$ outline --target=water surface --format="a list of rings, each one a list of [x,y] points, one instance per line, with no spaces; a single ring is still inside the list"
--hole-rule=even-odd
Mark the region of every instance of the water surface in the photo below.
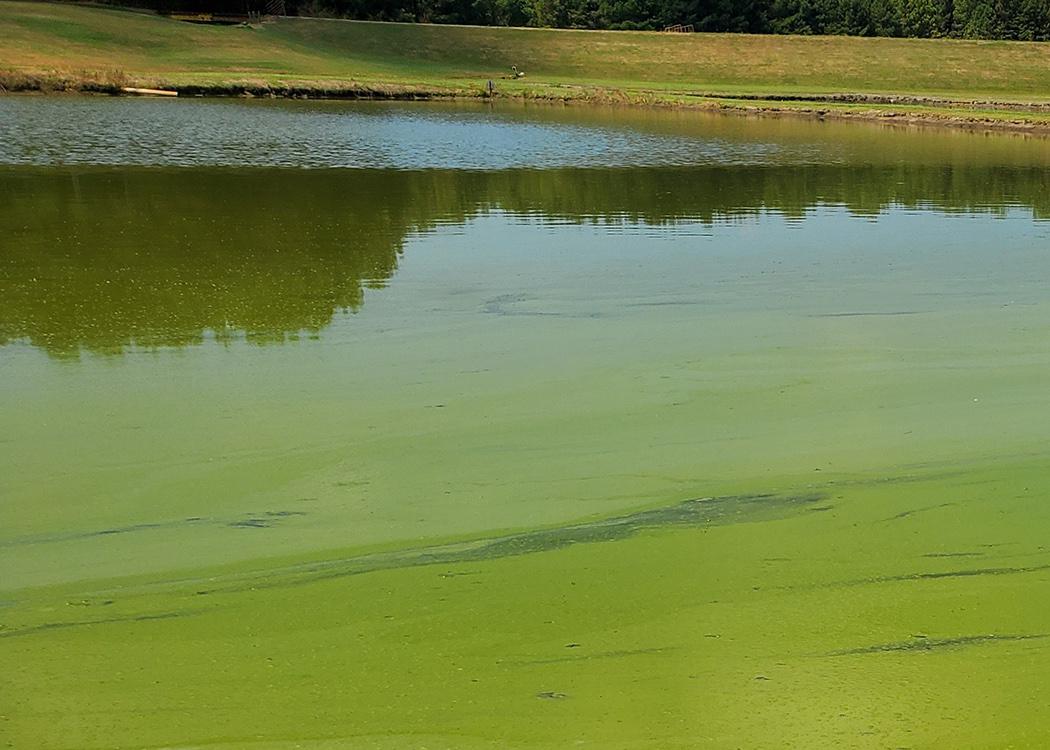
[[[1046,141],[1021,138],[615,110],[299,103],[0,98],[0,600],[0,658],[6,669],[0,736],[13,747],[428,748],[1043,747],[1047,737],[1048,600],[1046,383],[1050,321]]]

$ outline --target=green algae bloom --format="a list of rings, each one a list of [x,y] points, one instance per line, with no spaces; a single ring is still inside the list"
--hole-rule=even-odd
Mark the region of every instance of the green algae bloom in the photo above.
[[[78,164],[41,162],[28,144],[0,146],[0,596],[0,747],[49,749],[172,748],[223,750],[666,748],[1041,748],[1050,743],[1050,574],[1046,374],[1050,366],[1045,143],[1026,139],[792,123],[681,119],[678,115],[324,105],[275,107],[211,103],[179,112],[259,126],[260,117],[297,118],[305,138],[335,138],[344,117],[372,150],[422,129],[453,160],[455,138],[512,138],[545,168],[493,164],[287,168],[275,137],[271,165],[107,164],[85,145]],[[618,163],[620,145],[647,142],[664,162],[634,167]],[[76,106],[103,120],[110,104],[24,100],[17,107]],[[685,146],[707,156],[676,162]]]

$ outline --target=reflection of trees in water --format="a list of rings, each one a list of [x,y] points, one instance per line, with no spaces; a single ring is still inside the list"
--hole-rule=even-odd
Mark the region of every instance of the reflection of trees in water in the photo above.
[[[361,305],[364,287],[382,287],[395,271],[406,232],[426,227],[441,210],[422,184],[379,172],[359,181],[330,173],[286,172],[235,173],[191,170],[179,171],[91,172],[61,175],[26,171],[0,176],[1,207],[9,220],[1,236],[6,247],[0,259],[0,341],[23,338],[57,356],[77,355],[81,349],[117,353],[127,346],[180,346],[200,342],[209,331],[220,341],[242,335],[261,344],[325,328],[337,310],[355,310]]]
[[[1040,168],[992,167],[933,167],[902,164],[894,167],[816,166],[723,167],[655,169],[529,171],[493,173],[489,179],[486,200],[505,209],[567,219],[616,217],[655,224],[686,220],[712,223],[726,218],[756,216],[767,211],[800,218],[817,205],[841,205],[856,215],[875,215],[892,206],[923,207],[944,211],[1002,212],[1009,205],[1028,205],[1039,217],[1050,217],[1050,172]]]
[[[24,338],[55,356],[75,356],[82,350],[118,353],[128,346],[183,346],[200,342],[209,332],[221,341],[240,336],[263,344],[322,330],[338,310],[356,310],[362,303],[364,288],[382,287],[395,272],[406,235],[447,222],[461,222],[490,208],[573,221],[613,219],[659,224],[685,220],[709,222],[775,211],[796,218],[819,204],[841,204],[856,214],[874,215],[892,205],[920,206],[949,211],[1002,211],[1006,205],[1028,205],[1039,216],[1050,216],[1050,178],[1044,170],[1002,167],[908,166],[888,167],[831,166],[525,170],[482,172],[136,170],[60,172],[30,169],[0,172],[0,208],[5,218],[0,234],[0,343]]]

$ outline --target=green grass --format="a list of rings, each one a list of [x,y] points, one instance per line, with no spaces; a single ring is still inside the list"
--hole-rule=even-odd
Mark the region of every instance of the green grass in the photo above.
[[[414,87],[438,94],[480,94],[487,79],[497,80],[500,94],[560,99],[587,99],[721,106],[715,97],[761,96],[898,95],[984,103],[970,115],[982,120],[1045,122],[1047,117],[1024,113],[986,117],[990,102],[1050,103],[1050,46],[1039,43],[704,34],[676,35],[651,32],[607,32],[372,23],[315,19],[283,19],[254,28],[191,25],[144,13],[94,7],[0,1],[0,66],[11,88],[40,88],[39,81],[58,81],[57,88],[76,88],[78,78],[97,81],[117,71],[120,79],[143,85],[204,85],[218,90],[229,83],[258,87],[304,85],[308,88]],[[913,102],[912,116],[946,118],[959,113],[944,102]],[[869,102],[831,107],[830,115],[884,114],[887,107]],[[809,109],[805,103],[754,102],[752,108],[787,110]],[[522,81],[503,80],[513,64],[528,72]]]

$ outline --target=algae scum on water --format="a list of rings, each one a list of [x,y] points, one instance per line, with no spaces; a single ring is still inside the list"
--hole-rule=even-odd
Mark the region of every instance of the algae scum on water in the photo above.
[[[1045,141],[799,122],[729,120],[679,113],[347,103],[150,102],[5,98],[0,152],[0,650],[0,741],[12,748],[313,748],[1043,748],[1050,742],[1050,570],[1046,396],[1050,226]],[[186,126],[211,131],[213,139],[192,144]]]

